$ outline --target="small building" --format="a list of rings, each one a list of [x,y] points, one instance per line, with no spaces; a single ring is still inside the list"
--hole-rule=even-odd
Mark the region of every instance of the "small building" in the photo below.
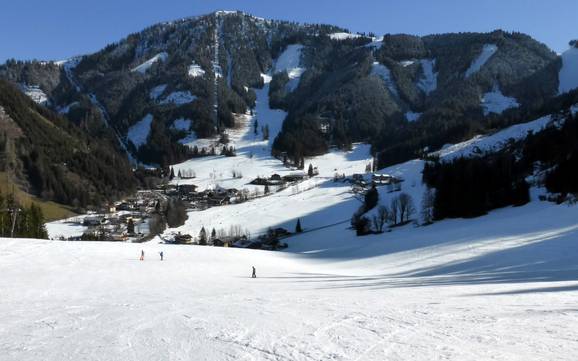
[[[361,181],[365,180],[364,179],[364,176],[361,174],[353,174],[352,176],[352,180],[356,182]]]
[[[233,247],[233,240],[228,238],[226,238],[220,239],[218,238],[213,240],[213,246],[218,247]]]
[[[180,194],[182,194],[195,193],[198,187],[199,186],[197,186],[193,184],[185,184],[177,186],[177,188]]]
[[[106,221],[105,217],[103,216],[88,216],[83,219],[83,225],[86,226],[99,226],[105,223]]]
[[[394,182],[395,180],[396,179],[392,176],[388,174],[382,174],[374,173],[372,176],[372,181],[377,184],[390,184]]]
[[[174,243],[180,244],[191,243],[192,241],[192,236],[189,234],[181,234],[180,232],[174,236]]]
[[[302,181],[305,179],[306,175],[302,173],[294,173],[287,175],[283,176],[283,180],[284,180],[287,182],[297,182]]]

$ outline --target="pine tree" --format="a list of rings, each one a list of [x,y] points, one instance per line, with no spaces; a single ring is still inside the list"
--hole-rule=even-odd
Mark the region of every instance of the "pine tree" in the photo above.
[[[215,241],[214,240],[216,239],[216,232],[215,228],[213,228],[211,234],[211,240]]]
[[[301,233],[303,232],[301,224],[299,217],[298,219],[295,230],[296,233]]]
[[[203,226],[199,234],[199,245],[207,245],[207,236],[206,231],[204,227],[205,226]]]
[[[135,232],[135,227],[134,222],[132,218],[131,217],[128,221],[127,226],[127,232],[129,235],[133,235]]]
[[[370,211],[369,210],[374,208],[377,204],[379,199],[379,194],[376,188],[375,184],[373,184],[371,188],[366,192],[364,202],[364,206],[366,211]]]
[[[309,177],[313,177],[314,173],[313,171],[313,167],[311,163],[309,165],[308,171],[308,175]]]
[[[270,185],[266,184],[265,183],[264,194],[269,194],[270,192],[269,186]]]
[[[173,180],[175,177],[174,169],[171,166],[170,171],[169,180]]]

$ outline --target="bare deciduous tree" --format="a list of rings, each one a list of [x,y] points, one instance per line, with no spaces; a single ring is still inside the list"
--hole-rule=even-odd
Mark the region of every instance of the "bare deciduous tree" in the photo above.
[[[373,219],[374,226],[377,232],[382,233],[383,231],[384,226],[388,221],[390,216],[388,208],[382,205],[380,206],[379,206],[377,211],[377,215],[374,216]]]
[[[399,224],[398,223],[398,216],[400,208],[400,204],[399,199],[398,197],[393,197],[390,203],[390,219],[393,225]]]
[[[412,197],[409,194],[405,193],[401,193],[398,198],[399,200],[399,204],[400,222],[403,223],[407,221],[414,215],[415,211],[415,206],[414,206]]]
[[[422,200],[422,208],[421,212],[422,224],[425,225],[431,224],[433,221],[433,211],[435,196],[434,190],[428,187],[424,192]]]

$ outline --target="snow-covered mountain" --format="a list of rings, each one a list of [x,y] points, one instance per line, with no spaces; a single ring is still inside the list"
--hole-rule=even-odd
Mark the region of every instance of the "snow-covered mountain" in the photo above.
[[[577,211],[578,177],[578,94],[574,89],[574,49],[559,57],[526,35],[514,33],[367,36],[329,25],[306,25],[261,19],[239,12],[222,12],[155,25],[90,55],[55,63],[10,61],[0,68],[0,75],[18,86],[0,82],[0,167],[38,197],[77,206],[114,200],[138,184],[166,204],[176,200],[187,206],[185,220],[141,244],[122,242],[73,242],[0,238],[0,352],[2,360],[156,360],[161,359],[266,360],[501,359],[573,360],[578,350],[574,305],[578,279]],[[115,222],[119,229],[146,216],[170,217],[162,204],[137,198],[118,205]],[[50,238],[80,237],[90,224],[69,219],[45,224]],[[3,234],[15,207],[0,196]],[[95,214],[75,218],[95,221],[99,233],[112,224]],[[129,169],[128,160],[165,169]],[[233,248],[200,246],[210,233],[209,244],[237,246]],[[248,248],[252,246],[280,250],[272,253]],[[188,235],[187,245],[169,244]],[[478,207],[467,213],[468,202]],[[169,183],[157,187],[160,177]],[[249,278],[254,266],[258,278]]]
[[[157,24],[108,46],[99,52],[65,61],[24,63],[11,61],[0,67],[0,75],[18,84],[38,101],[81,123],[87,118],[99,118],[113,130],[132,158],[146,164],[166,165],[189,158],[188,149],[181,144],[183,139],[211,137],[223,129],[235,127],[235,114],[242,114],[255,107],[255,90],[263,86],[261,74],[271,75],[270,99],[272,106],[287,111],[287,120],[273,149],[278,153],[286,152],[293,158],[324,153],[332,146],[362,141],[380,145],[381,133],[389,134],[388,145],[408,139],[403,132],[408,121],[419,131],[436,129],[442,142],[462,140],[427,125],[452,122],[484,124],[485,116],[494,116],[507,108],[509,112],[531,108],[567,88],[565,80],[558,81],[559,58],[545,46],[523,34],[506,32],[446,34],[421,37],[403,35],[369,36],[353,33],[332,25],[306,25],[258,18],[245,13],[227,11]],[[137,145],[131,140],[132,128],[148,116],[152,116],[151,132]],[[179,118],[192,120],[189,129],[176,129],[170,125]],[[491,98],[495,87],[501,90],[502,99]],[[566,60],[562,75],[573,65]],[[306,129],[307,137],[295,136]]]

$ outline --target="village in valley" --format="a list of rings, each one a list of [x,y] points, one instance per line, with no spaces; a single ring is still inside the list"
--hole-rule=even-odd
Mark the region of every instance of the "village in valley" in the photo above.
[[[255,109],[243,114],[234,114],[236,127],[225,131],[211,139],[197,138],[193,132],[181,142],[191,149],[194,155],[192,159],[163,169],[156,167],[145,167],[139,170],[151,181],[143,182],[147,185],[135,194],[122,200],[73,218],[47,224],[50,238],[64,240],[109,241],[139,243],[153,240],[168,244],[183,244],[249,248],[272,250],[283,249],[287,245],[282,241],[293,234],[311,230],[302,228],[300,215],[290,220],[292,224],[271,222],[271,226],[259,227],[247,227],[244,223],[215,222],[205,213],[212,208],[231,206],[262,199],[277,194],[299,195],[330,182],[346,184],[349,194],[361,200],[363,194],[373,186],[387,186],[390,192],[401,190],[401,179],[385,174],[375,174],[375,163],[368,145],[362,144],[353,145],[352,149],[333,149],[328,155],[306,159],[288,159],[287,154],[271,155],[272,141],[279,132],[285,115],[283,111],[269,108],[269,76],[262,75],[266,85],[261,89],[255,89],[258,98]],[[193,221],[197,214],[203,219],[200,225]],[[225,212],[219,217],[227,217]]]
[[[298,189],[300,183],[319,175],[318,169],[311,164],[306,172],[297,168],[283,175],[276,173],[267,176],[258,176],[248,182],[245,188],[228,188],[218,185],[200,190],[198,185],[194,184],[195,171],[181,169],[175,174],[174,169],[170,169],[165,180],[153,189],[139,190],[135,195],[110,204],[104,208],[58,222],[77,230],[76,234],[67,236],[61,235],[53,235],[53,239],[73,241],[102,241],[138,243],[148,241],[158,235],[165,244],[183,244],[275,250],[287,247],[281,240],[302,231],[299,218],[296,220],[295,229],[290,230],[282,227],[270,228],[262,234],[253,235],[241,225],[232,226],[228,229],[219,229],[202,227],[198,234],[175,232],[166,233],[167,226],[172,227],[180,225],[189,217],[194,217],[195,212],[201,212],[210,208],[238,204],[269,196],[291,187]],[[335,172],[332,181],[349,184],[352,194],[364,194],[370,186],[387,186],[390,192],[401,190],[401,179],[387,174],[371,173],[371,167],[369,163],[364,174],[358,173],[348,176]],[[235,178],[242,174],[231,174]]]

